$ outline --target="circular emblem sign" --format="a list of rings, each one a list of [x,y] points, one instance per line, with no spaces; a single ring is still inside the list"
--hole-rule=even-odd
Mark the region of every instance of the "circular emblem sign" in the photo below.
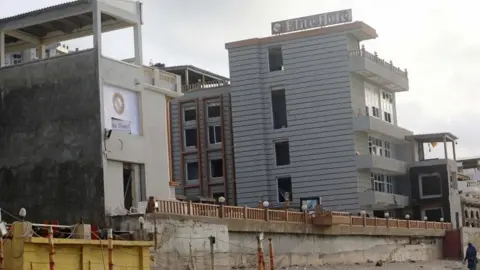
[[[125,108],[125,104],[123,96],[119,93],[115,93],[112,98],[113,106],[114,110],[119,114],[121,114],[124,112]]]

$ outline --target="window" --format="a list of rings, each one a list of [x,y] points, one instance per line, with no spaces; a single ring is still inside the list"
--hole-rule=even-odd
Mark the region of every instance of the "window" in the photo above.
[[[292,188],[291,177],[281,177],[277,178],[278,200],[280,202],[285,202],[287,198],[288,198],[291,202],[293,197],[292,194]]]
[[[196,119],[196,109],[194,108],[187,108],[185,109],[184,110],[184,122],[195,121]]]
[[[384,153],[385,157],[390,158],[391,158],[392,154],[391,156],[391,144],[389,142],[385,141],[383,142],[384,148]]]
[[[377,118],[380,118],[380,113],[379,92],[378,88],[370,84],[365,82],[365,93],[366,109],[367,115],[370,115]]]
[[[420,197],[423,198],[431,198],[440,197],[442,196],[441,179],[439,174],[435,173],[431,174],[427,174],[421,175],[419,177],[419,183]]]
[[[267,49],[269,50],[268,51],[269,65],[270,71],[279,71],[284,69],[283,64],[283,57],[282,48],[280,47],[271,47]]]
[[[212,104],[208,106],[208,118],[215,118],[220,117],[221,113],[220,105]]]
[[[276,165],[279,166],[289,165],[290,163],[289,146],[289,142],[287,141],[284,141],[280,142],[275,142],[275,149]]]
[[[382,141],[382,140],[369,136],[369,150],[370,154],[379,156],[383,156]]]
[[[210,144],[214,144],[221,143],[222,141],[221,126],[219,125],[211,125],[208,130],[209,136],[209,142]]]
[[[284,88],[279,90],[272,90],[271,96],[272,100],[272,107],[273,119],[274,129],[286,128],[287,126],[287,116],[286,99],[285,92]]]
[[[198,162],[187,162],[186,165],[186,183],[189,184],[196,184],[198,181]]]
[[[443,218],[443,209],[441,208],[437,208],[435,209],[425,209],[424,212],[424,218],[425,216],[429,219],[427,220],[430,221],[440,222],[440,219]]]
[[[468,210],[466,210],[464,211],[465,215],[465,218],[469,218]]]
[[[369,146],[369,151],[371,155],[383,156],[387,158],[391,158],[393,157],[392,152],[392,145],[390,142],[381,140],[371,136],[369,136],[369,142],[368,140]]]
[[[393,184],[393,178],[392,176],[375,173],[371,173],[371,179],[373,183],[373,185],[374,191],[383,192],[392,194],[394,193]]]
[[[210,161],[210,165],[211,171],[210,169],[211,178],[214,178],[223,177],[223,160],[221,159],[214,159]]]
[[[195,128],[189,128],[185,129],[185,146],[186,148],[193,147],[197,147],[197,129]]]
[[[13,54],[12,57],[12,63],[14,64],[18,64],[22,63],[23,58],[22,55],[23,54]]]
[[[382,102],[383,120],[389,123],[392,123],[393,107],[393,95],[387,92],[383,91],[382,92]]]

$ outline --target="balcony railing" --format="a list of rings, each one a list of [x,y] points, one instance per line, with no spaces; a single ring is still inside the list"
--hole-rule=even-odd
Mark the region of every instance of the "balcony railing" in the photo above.
[[[273,210],[266,208],[252,208],[246,207],[196,203],[171,200],[157,200],[150,198],[147,212],[152,213],[157,213],[203,217],[239,220],[271,221],[292,223],[311,224],[327,226],[339,225],[371,227],[385,227],[415,229],[433,229],[444,230],[452,228],[452,224],[445,222],[438,222],[422,221],[379,218],[371,218],[363,216],[354,216],[349,213],[329,211],[318,211],[314,214],[286,210]]]
[[[349,51],[348,54],[349,57],[359,57],[357,56],[363,57],[384,67],[399,75],[404,76],[402,77],[408,78],[408,73],[407,69],[403,70],[395,66],[394,66],[392,61],[387,61],[379,57],[378,56],[377,52],[371,53],[365,50],[365,48],[363,44],[360,50],[353,51]]]
[[[144,71],[144,82],[152,85],[161,87],[174,91],[176,91],[176,84],[177,82],[176,75],[151,67],[145,67],[145,65],[143,69]]]
[[[204,82],[200,82],[193,84],[186,85],[182,86],[182,91],[185,92],[186,92],[199,89],[203,89],[220,87],[230,85],[230,81],[228,80],[223,80],[219,81],[214,81]]]

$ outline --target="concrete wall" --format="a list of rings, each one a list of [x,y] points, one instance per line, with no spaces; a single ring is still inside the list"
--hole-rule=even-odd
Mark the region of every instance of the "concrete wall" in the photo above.
[[[225,87],[213,88],[188,92],[184,93],[183,97],[175,99],[171,101],[171,121],[172,143],[172,154],[174,179],[183,185],[176,189],[177,194],[184,195],[198,195],[207,197],[211,197],[213,193],[222,192],[226,194],[226,198],[229,204],[235,204],[233,187],[234,175],[232,136],[230,121],[230,97],[229,93],[230,87]],[[199,106],[199,122],[192,123],[188,127],[196,127],[199,133],[199,148],[187,149],[181,148],[184,143],[184,130],[187,125],[183,124],[183,109],[187,107],[190,108],[196,108],[198,102]],[[184,170],[186,161],[199,161],[199,166],[201,166],[201,179],[196,185],[192,184],[186,185],[183,178],[186,177]],[[213,158],[222,158],[226,163],[224,178],[212,178],[210,172],[210,160]],[[222,143],[218,144],[208,144],[208,125],[220,125],[223,129],[223,134]],[[208,119],[206,107],[213,103],[223,105],[223,118],[212,119]],[[228,187],[227,192],[225,190],[224,179]],[[222,153],[222,146],[224,150]]]
[[[284,223],[269,223],[253,221],[244,222],[204,218],[191,219],[186,217],[172,216],[164,216],[155,220],[157,229],[157,247],[152,251],[156,259],[155,266],[162,269],[183,269],[187,265],[194,265],[196,269],[210,269],[211,252],[209,236],[214,236],[216,241],[213,248],[215,269],[232,269],[230,267],[254,269],[257,263],[257,246],[256,237],[260,231],[265,231],[263,245],[267,263],[268,261],[268,237],[271,237],[274,250],[276,268],[296,266],[305,267],[312,267],[328,264],[348,264],[365,263],[369,261],[405,261],[412,260],[421,261],[438,259],[442,257],[442,236],[421,237],[417,238],[410,232],[402,235],[386,232],[381,235],[350,235],[339,230],[335,233],[327,230],[321,235],[319,228],[307,228],[302,224],[295,224],[283,227]],[[138,228],[138,216],[118,218],[114,224],[117,230],[133,230]],[[153,221],[147,218],[146,229],[150,231],[154,231]],[[259,226],[260,223],[266,226]]]
[[[108,214],[119,214],[124,213],[123,200],[123,162],[144,165],[145,181],[145,186],[141,188],[147,193],[145,198],[136,198],[136,201],[146,200],[150,195],[160,198],[170,198],[174,196],[173,191],[168,184],[170,180],[167,121],[166,95],[161,92],[147,89],[142,82],[144,81],[144,73],[142,68],[128,63],[102,57],[100,62],[101,68],[101,83],[109,85],[137,93],[139,102],[141,131],[139,136],[119,131],[113,131],[109,140],[105,140],[106,158],[103,164],[105,181],[105,207]],[[103,100],[104,104],[112,100]]]
[[[291,176],[292,181],[292,193],[295,204],[303,197],[320,196],[325,207],[338,210],[360,211],[355,160],[355,145],[352,121],[352,101],[347,56],[348,39],[346,33],[334,33],[260,45],[253,45],[229,49],[233,123],[233,131],[235,135],[235,160],[238,200],[239,205],[256,205],[261,198],[273,202],[277,201],[277,177]],[[274,130],[271,103],[271,90],[276,87],[285,89],[288,127]],[[279,167],[275,166],[274,140],[289,139],[291,164]],[[269,72],[268,51],[270,46],[282,46],[284,70]]]
[[[36,61],[0,69],[1,114],[0,118],[0,204],[2,209],[17,214],[21,206],[27,209],[27,220],[37,222],[48,220],[57,220],[62,224],[77,223],[82,217],[85,222],[94,224],[103,223],[104,204],[103,199],[103,191],[102,150],[101,145],[102,135],[99,94],[94,53],[91,50],[40,61]],[[10,219],[4,214],[3,219]]]

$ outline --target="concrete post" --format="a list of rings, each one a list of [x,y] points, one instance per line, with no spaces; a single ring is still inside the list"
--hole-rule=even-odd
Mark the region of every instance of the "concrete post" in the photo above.
[[[38,59],[45,59],[46,57],[46,48],[44,44],[39,44],[41,45],[37,46],[38,55]]]
[[[6,61],[5,54],[5,48],[6,50],[5,41],[5,33],[4,31],[0,31],[0,67],[3,67],[5,64],[5,59]]]
[[[92,8],[93,26],[92,24],[93,30],[93,35],[94,47],[98,52],[98,56],[101,56],[102,38],[101,36],[102,34],[101,11],[99,5],[98,0],[92,0]]]
[[[452,142],[453,157],[454,161],[456,161],[456,143],[454,142]]]
[[[138,20],[134,27],[134,37],[135,57],[135,64],[139,66],[143,66],[143,60],[142,39],[142,31],[141,27],[142,27],[140,19],[142,15],[141,13],[142,11],[140,2],[136,2],[136,7],[138,18]]]
[[[445,135],[443,138],[444,145],[444,149],[445,159],[448,159],[447,143],[447,139]]]

